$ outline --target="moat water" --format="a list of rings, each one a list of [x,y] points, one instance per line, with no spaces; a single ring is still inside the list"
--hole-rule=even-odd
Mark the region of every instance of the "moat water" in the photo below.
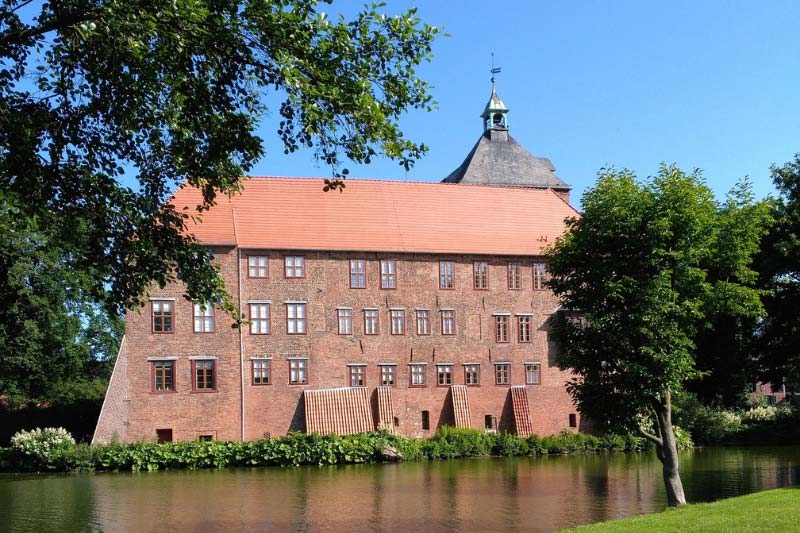
[[[352,531],[551,531],[587,523],[659,511],[666,506],[660,464],[652,453],[505,459],[481,459],[383,465],[357,465],[326,467],[273,468],[80,475],[0,475],[0,531],[335,531],[341,533]],[[706,448],[681,453],[681,471],[689,502],[708,501],[800,483],[800,447],[751,447],[747,448]]]

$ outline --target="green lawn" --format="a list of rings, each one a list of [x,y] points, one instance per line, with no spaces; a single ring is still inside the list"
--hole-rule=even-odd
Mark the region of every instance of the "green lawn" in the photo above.
[[[649,515],[594,524],[569,530],[576,532],[635,532],[644,531],[651,533],[669,531],[692,532],[777,532],[800,531],[800,487],[793,487],[768,491],[702,504],[688,505],[680,509],[669,509],[663,512]]]

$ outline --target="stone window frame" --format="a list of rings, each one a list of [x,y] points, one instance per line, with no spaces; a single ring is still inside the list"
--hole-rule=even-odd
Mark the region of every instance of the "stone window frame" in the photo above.
[[[304,255],[284,255],[284,275],[285,279],[302,279],[306,277],[306,264]]]
[[[489,290],[489,265],[488,261],[473,261],[473,290]]]
[[[380,259],[380,288],[383,290],[393,290],[397,289],[397,259]]]
[[[366,289],[366,259],[360,258],[354,258],[349,260],[349,274],[350,288],[357,289]]]
[[[271,301],[250,301],[248,304],[248,311],[250,320],[249,331],[250,335],[267,335],[271,334]],[[263,309],[266,309],[266,317],[260,316]],[[259,326],[266,324],[266,331],[262,331]],[[254,316],[254,308],[258,309],[258,316]]]
[[[269,277],[269,256],[263,255],[247,255],[247,277],[253,279],[265,279]]]
[[[156,334],[173,334],[176,328],[175,319],[176,311],[174,298],[150,298],[151,310],[151,333]],[[160,323],[160,329],[156,329],[157,323]],[[165,312],[165,307],[169,307],[169,312]],[[166,328],[169,324],[169,329]]]

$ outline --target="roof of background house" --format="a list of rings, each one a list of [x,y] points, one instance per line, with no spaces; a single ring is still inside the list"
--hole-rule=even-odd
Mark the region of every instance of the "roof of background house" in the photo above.
[[[517,255],[538,255],[563,232],[565,218],[578,215],[577,211],[551,190],[507,187],[468,186],[440,183],[387,181],[348,179],[343,192],[323,192],[323,178],[270,178],[260,177],[245,180],[242,194],[218,198],[218,204],[200,216],[201,220],[188,219],[188,230],[202,243],[209,245],[237,245],[243,248],[260,248],[294,250],[371,251],[415,253]],[[170,202],[177,209],[196,215],[195,207],[201,202],[201,192],[193,187],[181,186]]]

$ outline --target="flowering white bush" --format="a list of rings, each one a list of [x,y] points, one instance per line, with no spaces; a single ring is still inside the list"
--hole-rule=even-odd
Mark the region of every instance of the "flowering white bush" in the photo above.
[[[63,428],[37,428],[30,431],[22,430],[16,433],[11,439],[11,448],[20,454],[41,465],[50,465],[59,452],[75,445],[75,441],[68,431]]]
[[[742,414],[742,419],[744,423],[755,423],[775,420],[778,412],[777,408],[773,406],[757,406],[749,409]]]

